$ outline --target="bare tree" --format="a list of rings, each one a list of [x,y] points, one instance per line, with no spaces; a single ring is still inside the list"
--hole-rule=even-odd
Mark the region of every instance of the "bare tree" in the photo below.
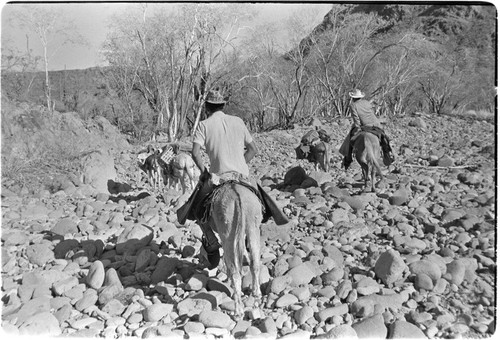
[[[231,89],[229,78],[232,70],[228,65],[232,64],[237,42],[247,21],[256,14],[248,5],[236,4],[230,4],[222,7],[210,5],[196,5],[193,10],[188,7],[184,7],[188,18],[192,18],[191,22],[195,22],[197,31],[197,42],[198,50],[196,54],[196,60],[200,62],[200,72],[199,79],[200,89],[204,89],[208,90],[215,86],[224,92],[227,97]],[[196,101],[194,103],[194,109],[196,110],[195,119],[191,131],[194,133],[201,117],[202,109],[202,104],[206,97],[207,91],[200,91]]]
[[[448,72],[444,68],[440,70],[438,74],[429,75],[418,83],[420,83],[421,90],[427,99],[429,108],[432,113],[440,114],[457,109],[467,97],[465,96],[454,96],[455,93],[461,93],[460,88],[462,83],[464,83],[463,74],[457,72],[457,66],[454,64]]]
[[[25,4],[23,5],[16,5],[16,10],[14,16],[10,19],[21,28],[27,30],[27,32],[35,34],[42,46],[42,55],[44,64],[45,78],[45,93],[48,110],[52,111],[54,107],[51,96],[51,85],[49,77],[49,66],[51,58],[65,45],[70,44],[86,44],[85,39],[79,34],[70,18],[65,18],[60,8],[45,4]]]
[[[351,14],[349,10],[340,5],[335,5],[327,17],[331,27],[317,35],[313,34],[308,37],[308,51],[311,56],[310,61],[307,65],[307,69],[311,77],[315,78],[314,94],[319,104],[321,112],[328,115],[338,114],[342,116],[348,114],[349,100],[347,92],[353,88],[366,86],[366,72],[374,61],[373,57],[378,52],[372,45],[371,39],[375,32],[383,25],[383,21],[373,15]]]
[[[283,53],[283,49],[278,42],[280,27],[276,22],[265,22],[248,29],[248,32],[242,40],[239,46],[239,54],[243,56],[239,62],[239,66],[234,68],[234,92],[233,100],[238,108],[244,108],[245,112],[242,115],[247,121],[251,129],[256,130],[262,130],[266,128],[266,123],[272,123],[277,117],[277,108],[275,104],[274,95],[269,84],[269,76],[272,74],[273,60],[280,57]]]
[[[419,91],[418,81],[423,73],[427,72],[427,65],[429,58],[434,59],[436,48],[435,43],[428,41],[423,35],[412,32],[401,32],[388,37],[382,43],[370,59],[370,68],[365,74],[365,78],[372,84],[371,89],[372,103],[374,104],[377,114],[385,114],[400,115],[405,113],[409,108],[414,100],[415,93]]]
[[[122,14],[114,20],[114,24],[104,46],[104,54],[109,63],[134,75],[127,78],[131,85],[121,84],[122,89],[128,88],[140,93],[147,103],[155,116],[155,132],[166,131],[168,140],[176,139],[180,131],[187,125],[194,132],[201,117],[203,103],[208,89],[217,84],[224,78],[226,62],[231,56],[230,50],[234,48],[233,43],[239,34],[238,27],[248,14],[243,11],[241,6],[198,4],[181,5],[176,8],[158,4],[148,4],[140,7],[138,12]],[[149,14],[148,9],[155,6],[154,13]]]
[[[288,51],[279,56],[275,56],[272,60],[267,79],[268,85],[273,93],[278,114],[278,126],[287,128],[297,121],[305,117],[304,104],[307,100],[307,96],[311,87],[312,83],[307,71],[307,66],[310,56],[299,43],[311,30],[311,17],[317,14],[313,12],[305,13],[294,12],[286,21],[285,28],[288,32],[288,44],[282,45],[282,49]]]
[[[14,47],[10,47],[14,44],[6,38],[3,42],[2,40],[1,67],[2,72],[19,72],[19,76],[16,80],[12,82],[16,95],[20,98],[28,96],[36,77],[36,71],[41,57],[35,55],[30,47],[28,34],[26,37],[26,50],[24,53]]]
[[[13,43],[10,38],[2,41],[1,66],[2,71],[9,72],[9,71],[18,72],[26,72],[35,71],[39,62],[40,57],[35,55],[29,44],[29,37],[30,36],[26,35],[26,50],[27,51],[23,52],[16,48],[12,47]]]

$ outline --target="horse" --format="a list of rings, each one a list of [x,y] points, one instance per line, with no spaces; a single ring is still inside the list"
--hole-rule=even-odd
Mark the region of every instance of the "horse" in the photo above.
[[[195,178],[199,173],[196,165],[190,154],[183,152],[181,152],[179,145],[175,144],[171,145],[166,145],[163,149],[160,157],[166,165],[164,173],[167,185],[169,188],[173,185],[176,190],[178,190],[178,184],[181,184],[183,195],[187,190],[187,185],[186,181],[189,180],[190,188],[194,190],[195,184]],[[188,179],[185,178],[187,174]]]
[[[330,161],[328,144],[322,141],[311,147],[311,152],[312,158],[308,161],[312,161],[315,165],[315,171],[319,171],[320,167],[323,171],[328,172],[329,170],[329,165]]]
[[[378,160],[378,158],[381,154],[380,142],[377,136],[368,132],[360,132],[356,137],[353,144],[353,151],[355,154],[355,158],[361,167],[364,181],[364,189],[366,192],[368,188],[367,183],[370,179],[371,183],[371,191],[375,193],[375,174],[378,174],[381,178],[383,175]]]
[[[316,128],[315,130],[310,130],[302,137],[300,145],[295,149],[297,159],[306,159],[310,162],[314,163],[315,170],[319,171],[320,167],[323,171],[328,172],[330,160],[330,156],[328,144],[331,139],[325,130]]]
[[[246,253],[246,244],[248,245],[250,254],[249,259],[252,276],[252,295],[260,299],[261,295],[259,280],[260,274],[260,225],[263,216],[262,209],[262,205],[258,197],[249,189],[241,185],[234,182],[227,182],[221,186],[218,190],[220,190],[214,197],[212,202],[211,225],[214,231],[218,233],[220,237],[223,250],[223,257],[227,271],[227,275],[231,280],[234,288],[235,312],[236,316],[242,316],[244,311],[242,300],[242,270],[243,260]]]
[[[144,161],[144,163],[139,163],[139,167],[146,172],[148,177],[148,181],[154,190],[161,189],[162,183],[165,184],[165,179],[163,175],[164,171],[167,166],[165,162],[161,159],[159,150],[155,150],[153,146],[149,145],[148,148],[148,153],[152,152]]]

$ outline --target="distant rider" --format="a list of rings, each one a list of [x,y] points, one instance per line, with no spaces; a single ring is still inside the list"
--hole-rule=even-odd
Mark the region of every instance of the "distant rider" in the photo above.
[[[351,103],[350,107],[351,111],[351,115],[353,122],[351,129],[340,148],[339,152],[344,156],[343,163],[343,167],[347,170],[352,162],[353,143],[359,132],[366,131],[375,134],[379,138],[383,154],[384,165],[389,165],[395,160],[390,146],[390,140],[384,132],[378,119],[373,112],[372,104],[368,100],[364,99],[365,94],[358,89],[356,89],[352,92],[348,92],[351,99]]]

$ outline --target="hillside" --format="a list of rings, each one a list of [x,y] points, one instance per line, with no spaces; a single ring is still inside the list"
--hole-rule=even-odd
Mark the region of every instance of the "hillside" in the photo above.
[[[100,116],[83,120],[77,112],[51,113],[43,106],[17,102],[2,98],[1,117],[2,117],[1,140],[2,185],[12,186],[26,193],[38,193],[43,190],[58,191],[65,182],[86,183],[102,189],[107,189],[106,178],[99,179],[99,166],[107,177],[115,172],[112,160],[114,154],[127,150],[129,146],[126,136],[121,134],[108,120]]]
[[[435,70],[426,70],[432,74],[437,74],[434,84],[438,98],[427,98],[423,95],[418,99],[419,103],[407,103],[408,111],[415,111],[415,106],[422,105],[422,101],[438,101],[441,95],[452,95],[465,90],[457,86],[466,80],[472,82],[465,87],[478,93],[483,97],[468,95],[464,104],[459,101],[465,96],[460,93],[455,94],[453,106],[466,105],[466,109],[491,109],[491,98],[494,92],[494,75],[496,48],[496,10],[494,6],[486,4],[482,5],[401,4],[337,4],[335,8],[347,13],[371,13],[382,19],[385,23],[372,38],[375,49],[393,43],[391,36],[405,32],[422,34],[436,46],[423,45],[420,51],[418,46],[413,46],[418,52],[425,52],[429,49],[435,50],[450,60],[450,64],[440,66]],[[140,114],[136,121],[130,122],[130,112],[124,109],[127,104],[118,100],[117,92],[103,75],[108,69],[91,68],[86,70],[66,70],[49,73],[53,87],[52,94],[56,105],[55,109],[60,112],[78,112],[82,119],[99,115],[106,117],[123,132],[128,132],[133,130],[137,133],[153,126],[155,117],[146,101],[136,92],[132,99],[133,112]],[[10,99],[43,105],[45,101],[44,94],[44,73],[2,73],[2,96]],[[299,46],[302,51],[307,50],[312,41],[325,34],[337,24],[332,10],[324,18],[323,22],[314,29],[309,36],[304,38]],[[439,89],[443,89],[450,70],[456,68],[460,71],[457,79],[450,82],[454,87],[441,94]],[[233,98],[240,98],[240,102],[235,103],[236,107],[249,107],[245,100],[251,95],[246,92],[239,93],[234,89]],[[380,78],[377,69],[384,65],[377,65],[370,76],[376,79]],[[237,75],[241,67],[233,71],[235,77],[246,78],[247,74]],[[262,111],[245,112],[246,116],[259,115]],[[431,63],[435,60],[433,56],[426,60],[413,63]],[[417,92],[422,80],[418,79],[413,86]],[[270,107],[278,107],[277,103],[266,98]],[[350,85],[349,80],[344,86],[346,92]],[[373,84],[373,79],[367,79],[369,84]],[[341,107],[337,114],[343,114]],[[279,81],[275,86],[279,89]],[[259,99],[250,97],[252,101]],[[385,98],[389,101],[395,98]]]
[[[357,5],[338,5],[345,11],[349,10],[353,13],[372,13],[386,21],[386,26],[378,33],[382,35],[401,30],[410,30],[424,35],[445,45],[450,41],[458,41],[468,47],[480,48],[485,52],[494,54],[496,42],[495,32],[496,14],[496,8],[492,5],[486,4],[481,6],[461,5],[433,5],[429,4],[415,5],[383,4],[361,4]],[[326,14],[322,22],[312,31],[310,36],[304,39],[301,44],[306,45],[311,43],[311,39],[317,37],[332,28],[336,24],[332,20],[333,10]]]
[[[97,112],[105,113],[105,111],[110,109],[105,107],[107,103],[106,97],[110,98],[105,79],[102,74],[102,69],[96,67],[83,70],[71,70],[51,71],[49,74],[52,84],[52,97],[55,102],[55,109],[60,112],[69,112],[74,111],[79,112],[82,118],[94,116]],[[44,72],[2,72],[2,97],[13,100],[42,105],[46,103],[44,89],[45,76]]]

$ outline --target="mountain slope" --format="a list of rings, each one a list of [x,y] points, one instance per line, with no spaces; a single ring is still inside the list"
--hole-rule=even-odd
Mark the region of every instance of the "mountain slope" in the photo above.
[[[461,5],[410,5],[388,4],[369,4],[347,5],[338,5],[341,9],[341,13],[369,13],[374,14],[386,21],[385,28],[378,33],[382,34],[404,29],[422,34],[441,43],[445,43],[451,40],[455,40],[460,43],[465,43],[472,47],[493,49],[495,45],[495,32],[496,8],[492,5],[471,6]],[[332,9],[324,18],[322,23],[317,26],[310,35],[301,42],[302,50],[318,36],[331,29],[335,25],[333,12],[337,9]]]

